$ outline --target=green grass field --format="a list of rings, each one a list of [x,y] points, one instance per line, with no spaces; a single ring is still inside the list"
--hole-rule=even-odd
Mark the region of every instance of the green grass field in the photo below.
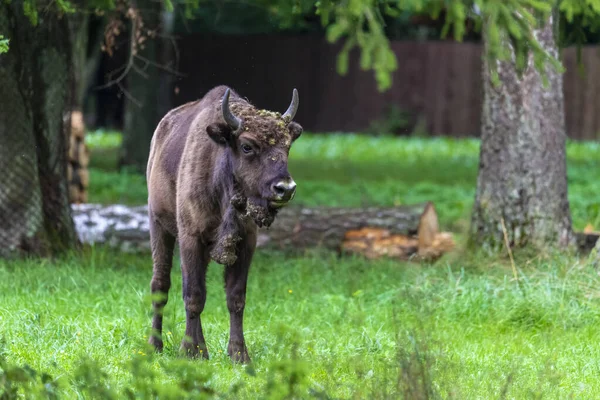
[[[169,302],[165,311],[165,354],[155,356],[145,345],[150,328],[150,256],[117,254],[104,249],[88,249],[85,253],[50,261],[0,262],[0,399],[5,390],[55,392],[61,398],[243,398],[398,399],[452,398],[459,399],[600,398],[600,275],[585,259],[559,254],[540,254],[534,258],[516,257],[517,281],[507,260],[457,252],[431,265],[345,258],[326,253],[295,256],[259,251],[250,274],[245,321],[246,339],[254,364],[250,367],[232,366],[227,357],[228,319],[220,265],[210,264],[208,278],[208,301],[202,318],[211,361],[186,361],[177,355],[185,324],[180,272],[177,259]],[[466,227],[476,179],[478,144],[475,140],[369,138],[350,135],[336,138],[304,135],[292,152],[290,167],[299,185],[298,202],[310,205],[398,204],[432,199],[445,226],[457,229]],[[600,145],[591,143],[568,144],[570,197],[575,224],[580,230],[587,222],[599,227],[600,187],[596,176],[600,166]],[[118,139],[99,135],[93,152],[92,201],[104,202],[145,203],[144,177],[116,173],[110,147],[101,142]]]

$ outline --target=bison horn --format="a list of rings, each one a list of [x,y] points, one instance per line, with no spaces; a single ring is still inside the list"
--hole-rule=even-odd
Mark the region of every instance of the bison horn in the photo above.
[[[235,132],[240,128],[241,124],[241,120],[232,113],[229,107],[230,88],[228,88],[225,93],[222,102],[222,114],[225,121]]]
[[[298,109],[299,101],[298,92],[294,87],[293,91],[293,95],[292,100],[290,105],[286,111],[282,116],[283,119],[289,122],[292,121],[295,116]]]

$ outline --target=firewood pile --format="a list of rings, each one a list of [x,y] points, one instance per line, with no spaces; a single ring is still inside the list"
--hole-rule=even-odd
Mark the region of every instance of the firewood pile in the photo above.
[[[346,253],[362,255],[369,259],[375,259],[383,257],[388,257],[402,260],[425,261],[432,261],[436,260],[446,253],[452,251],[455,246],[452,234],[448,232],[440,232],[437,215],[433,203],[426,203],[422,212],[418,214],[417,226],[413,229],[402,232],[394,232],[389,229],[375,226],[368,226],[358,229],[348,230],[344,235],[341,246],[341,250]]]
[[[86,203],[88,199],[89,175],[88,167],[90,158],[89,151],[85,143],[85,125],[81,111],[73,111],[71,114],[71,125],[69,142],[68,159],[67,176],[69,188],[69,196],[71,203],[78,204]]]

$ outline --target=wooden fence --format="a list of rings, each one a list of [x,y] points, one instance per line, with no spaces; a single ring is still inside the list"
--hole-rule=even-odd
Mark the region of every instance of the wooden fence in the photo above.
[[[203,34],[181,37],[179,44],[180,53],[179,70],[186,75],[176,82],[175,106],[200,97],[213,86],[226,83],[260,107],[284,111],[290,102],[292,88],[298,88],[301,100],[297,119],[307,130],[316,132],[345,131],[364,131],[374,120],[384,117],[387,107],[393,104],[423,119],[429,132],[436,135],[479,136],[482,96],[481,63],[482,45],[472,43],[399,41],[391,43],[400,65],[393,76],[393,88],[383,93],[378,92],[373,73],[360,70],[356,52],[352,55],[348,75],[340,76],[336,71],[336,59],[340,46],[328,44],[323,38],[315,36],[284,36],[276,35],[236,36],[208,36]],[[595,47],[586,47],[582,53],[585,74],[581,74],[576,65],[576,49],[566,49],[562,56],[567,70],[564,76],[566,123],[569,137],[576,139],[597,139],[600,131],[600,113],[596,110],[600,103],[600,51]]]

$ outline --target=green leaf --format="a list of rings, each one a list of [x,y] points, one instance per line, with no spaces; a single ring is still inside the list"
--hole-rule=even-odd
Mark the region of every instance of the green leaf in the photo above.
[[[9,48],[9,39],[5,39],[4,36],[0,35],[0,54],[7,52],[8,52]]]
[[[27,16],[33,26],[37,26],[38,22],[38,14],[35,3],[35,0],[27,0],[23,2],[23,9],[25,16]]]
[[[343,76],[347,74],[349,64],[348,59],[349,61],[349,54],[350,50],[354,47],[355,43],[353,38],[347,40],[342,49],[338,55],[337,61],[337,65],[336,65],[338,73]]]
[[[332,24],[327,31],[326,36],[327,40],[331,43],[335,43],[340,37],[344,36],[347,32],[349,25],[347,19],[342,19],[336,23]]]

